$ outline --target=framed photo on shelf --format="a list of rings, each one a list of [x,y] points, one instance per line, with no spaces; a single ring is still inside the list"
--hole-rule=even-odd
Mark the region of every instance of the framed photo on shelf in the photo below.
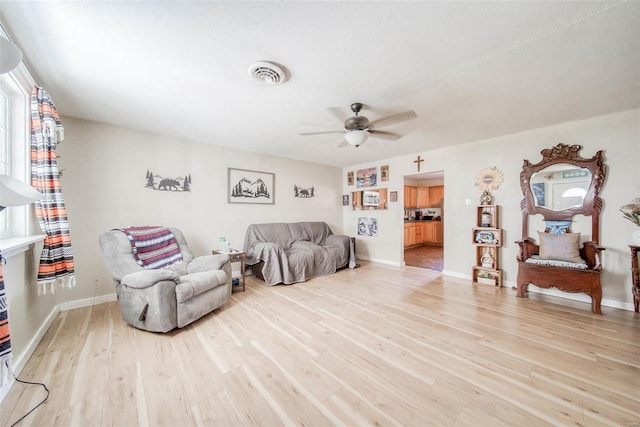
[[[248,170],[242,169],[228,168],[228,203],[255,204],[275,204],[275,174],[267,172]]]
[[[475,228],[473,230],[473,242],[476,244],[489,245],[493,245],[497,246],[501,244],[501,230],[491,230]]]

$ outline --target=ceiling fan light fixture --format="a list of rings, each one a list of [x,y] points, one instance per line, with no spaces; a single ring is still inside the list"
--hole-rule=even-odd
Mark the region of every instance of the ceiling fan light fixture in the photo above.
[[[344,133],[344,138],[348,144],[353,146],[358,147],[364,143],[368,139],[369,133],[365,130],[352,130]]]
[[[0,35],[0,74],[2,74],[11,71],[17,67],[22,59],[23,55],[22,51],[15,45],[10,41],[4,37]]]

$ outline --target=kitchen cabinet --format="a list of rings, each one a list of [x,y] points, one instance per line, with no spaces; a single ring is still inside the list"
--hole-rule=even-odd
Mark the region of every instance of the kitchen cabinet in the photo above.
[[[428,196],[427,207],[432,207],[441,206],[444,195],[444,186],[436,186],[428,187]]]
[[[431,245],[436,245],[441,246],[443,243],[443,232],[442,223],[438,221],[430,221],[426,222],[423,222],[424,229],[423,230],[423,243]]]
[[[417,206],[417,187],[404,185],[404,207],[407,208],[416,208]]]
[[[414,246],[416,243],[416,226],[420,223],[405,223],[404,226],[404,247]]]
[[[421,208],[430,207],[429,202],[429,187],[418,187],[417,190],[417,202],[416,207]]]
[[[441,206],[444,195],[444,186],[440,185],[441,186],[424,187],[404,186],[405,201],[404,208],[420,208],[437,207]]]
[[[414,222],[405,222],[404,227],[404,247],[406,248],[412,246],[420,245],[424,244],[442,246],[443,242],[443,231],[442,222],[438,221],[416,221]]]
[[[434,230],[434,224],[431,220],[427,222],[423,222],[422,224],[424,232],[424,239],[422,243],[433,243],[435,239]]]
[[[409,231],[409,246],[412,246],[416,244],[416,224],[410,224]]]
[[[443,245],[443,227],[441,222],[434,222],[434,235],[435,233],[434,240],[435,238],[434,243],[435,243],[440,246]]]

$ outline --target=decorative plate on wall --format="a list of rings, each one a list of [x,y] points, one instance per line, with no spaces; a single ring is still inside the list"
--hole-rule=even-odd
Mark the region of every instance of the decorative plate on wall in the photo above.
[[[483,191],[497,190],[503,182],[503,173],[496,166],[481,169],[475,176],[475,186],[476,186]]]

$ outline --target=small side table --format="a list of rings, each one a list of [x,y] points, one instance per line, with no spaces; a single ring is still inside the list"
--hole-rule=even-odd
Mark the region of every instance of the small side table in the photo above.
[[[237,251],[225,252],[218,250],[212,250],[212,254],[221,254],[228,255],[231,263],[240,262],[240,268],[241,276],[236,276],[242,279],[241,286],[242,284],[242,290],[244,293],[246,284],[245,280],[246,276],[245,271],[245,251]],[[232,279],[237,277],[233,276],[233,270],[232,273]]]
[[[639,262],[640,246],[629,245],[631,252],[631,261],[632,283],[632,291],[634,306],[634,310],[636,313],[639,312],[640,298],[640,271]]]

